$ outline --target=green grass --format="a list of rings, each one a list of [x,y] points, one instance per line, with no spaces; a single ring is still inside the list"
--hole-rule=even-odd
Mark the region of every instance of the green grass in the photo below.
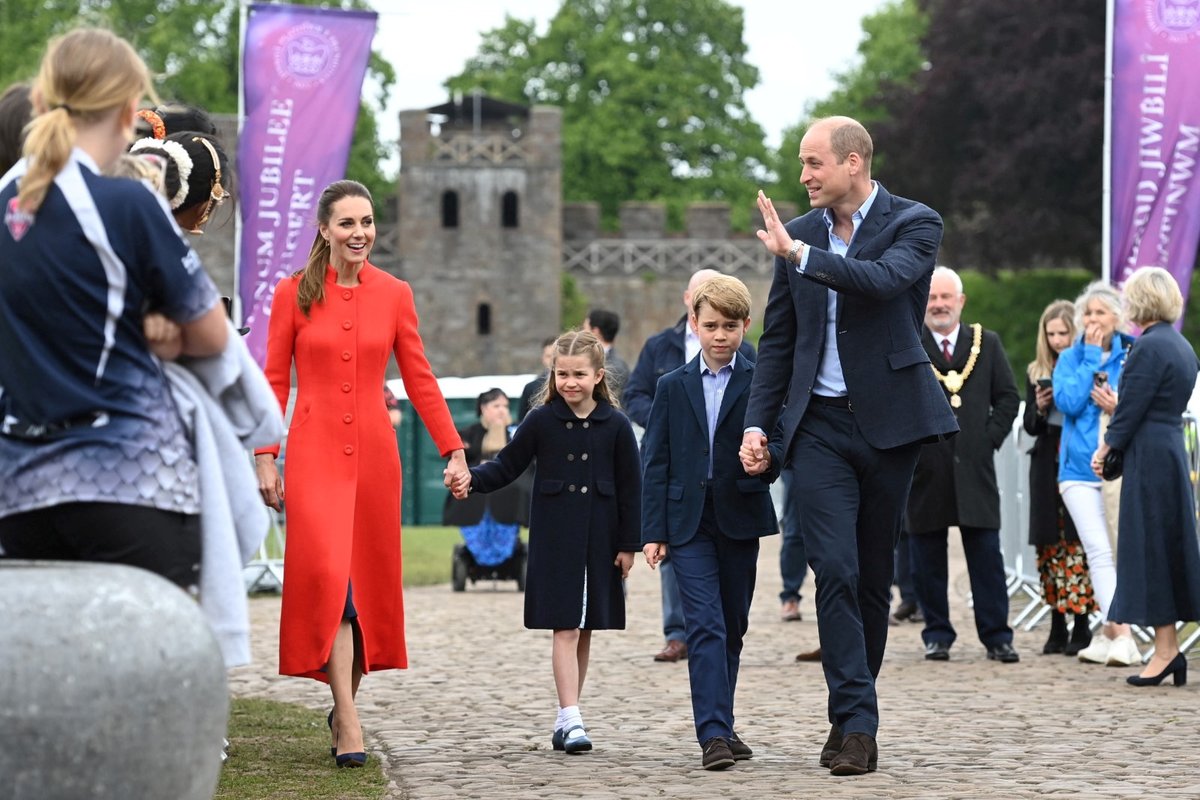
[[[384,797],[387,783],[377,758],[369,758],[366,766],[359,769],[337,769],[329,753],[330,735],[323,714],[300,706],[258,699],[233,699],[228,734],[230,744],[215,798],[222,800],[373,800]]]
[[[458,527],[424,526],[406,526],[403,530],[402,540],[403,552],[403,580],[405,588],[448,583],[451,579],[453,546],[463,541]]]

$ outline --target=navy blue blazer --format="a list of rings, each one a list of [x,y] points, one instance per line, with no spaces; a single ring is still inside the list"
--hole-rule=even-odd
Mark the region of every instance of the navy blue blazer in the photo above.
[[[782,257],[775,257],[773,280],[764,317],[764,326],[745,425],[771,432],[778,421],[782,426],[784,453],[789,452],[794,435],[807,409],[823,353],[827,313],[827,287],[838,291],[836,329],[838,351],[855,419],[866,441],[874,448],[887,449],[916,442],[931,442],[959,431],[945,395],[935,377],[921,339],[931,276],[942,234],[941,216],[922,204],[892,195],[879,183],[878,194],[844,258],[828,252],[829,233],[820,208],[786,223],[787,233],[811,246],[804,275]]]
[[[630,419],[644,428],[648,422],[657,384],[660,378],[667,373],[684,365],[686,352],[685,339],[687,320],[686,314],[675,325],[649,337],[641,350],[634,369],[625,385],[621,400],[623,410]],[[745,357],[753,362],[756,358],[755,347],[744,340],[738,351],[739,358]]]
[[[748,539],[778,533],[778,524],[768,489],[782,467],[783,450],[779,433],[769,441],[771,467],[759,476],[747,475],[737,454],[743,437],[745,411],[755,364],[738,354],[719,412],[713,443],[713,479],[708,479],[708,426],[701,375],[701,355],[659,380],[641,448],[643,465],[642,543],[667,542],[671,547],[685,544],[695,536],[701,520],[707,486],[711,483],[717,522],[722,532],[731,538]]]

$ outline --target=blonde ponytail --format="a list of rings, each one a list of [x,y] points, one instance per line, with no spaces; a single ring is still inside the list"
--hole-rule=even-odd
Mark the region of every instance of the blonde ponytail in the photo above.
[[[65,165],[74,146],[76,131],[68,108],[61,105],[35,118],[29,125],[23,152],[30,161],[27,171],[20,181],[18,200],[20,207],[27,213],[35,213],[39,209],[52,182]]]

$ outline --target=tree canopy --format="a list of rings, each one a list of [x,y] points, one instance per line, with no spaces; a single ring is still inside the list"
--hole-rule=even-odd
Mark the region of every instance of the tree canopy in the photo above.
[[[565,0],[544,34],[537,33],[533,22],[508,17],[504,25],[485,34],[478,52],[446,86],[464,93],[477,88],[494,97],[518,103],[556,105],[563,108],[563,193],[568,201],[589,200],[599,202],[606,224],[614,223],[621,202],[628,200],[665,200],[671,221],[678,225],[684,204],[698,200],[725,200],[732,205],[735,225],[747,223],[752,196],[768,162],[762,128],[751,118],[744,101],[745,92],[759,82],[758,70],[747,62],[742,9],[720,0]]]
[[[911,82],[884,84],[878,99],[886,113],[871,130],[888,155],[884,178],[894,190],[929,204],[943,215],[947,225],[943,248],[951,264],[993,272],[1002,267],[1021,268],[1047,264],[1098,269],[1100,248],[1105,47],[1104,5],[1090,0],[1065,0],[1049,4],[1035,0],[981,0],[965,3],[948,0],[918,0],[929,21],[921,46],[929,64]]]
[[[83,24],[108,28],[132,43],[154,75],[156,90],[163,99],[200,107],[212,113],[231,114],[238,112],[238,53],[240,27],[238,0],[5,0],[0,6],[0,87],[34,77],[49,39]],[[382,174],[379,164],[387,153],[379,139],[374,107],[382,107],[395,80],[394,69],[376,52],[372,53],[368,70],[380,88],[374,104],[361,103],[346,174],[366,184],[380,201],[395,192],[395,181]],[[372,8],[366,0],[343,0],[334,4],[317,0],[291,0],[294,4],[366,9]]]

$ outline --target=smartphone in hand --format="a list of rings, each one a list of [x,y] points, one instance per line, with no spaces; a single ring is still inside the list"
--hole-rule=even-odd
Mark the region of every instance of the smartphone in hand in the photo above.
[[[1039,378],[1036,383],[1039,388],[1046,389],[1051,389],[1053,385],[1052,384],[1052,378]]]

